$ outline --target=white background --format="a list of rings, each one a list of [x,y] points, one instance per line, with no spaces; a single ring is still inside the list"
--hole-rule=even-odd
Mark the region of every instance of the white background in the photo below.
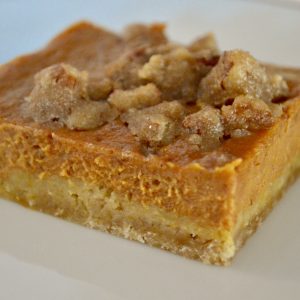
[[[227,268],[208,266],[158,250],[91,230],[25,209],[7,201],[0,201],[0,299],[102,299],[106,300],[167,299],[300,299],[300,183],[298,180],[288,192],[260,229],[248,242],[236,258],[232,266]],[[265,4],[251,1],[142,1],[62,1],[26,1],[0,0],[0,64],[18,55],[35,50],[43,46],[52,36],[74,21],[86,19],[118,31],[127,23],[139,21],[145,22],[163,21],[168,23],[168,32],[172,38],[183,42],[188,41],[205,32],[212,31],[216,32],[221,49],[241,48],[249,50],[258,58],[266,61],[300,67],[300,5],[295,1],[269,1]]]

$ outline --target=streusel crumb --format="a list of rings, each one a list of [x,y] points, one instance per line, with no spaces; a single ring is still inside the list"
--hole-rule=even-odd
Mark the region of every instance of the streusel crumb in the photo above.
[[[238,96],[234,101],[232,105],[222,107],[222,116],[224,121],[224,125],[226,134],[230,135],[232,131],[238,129],[252,131],[269,128],[273,125],[276,119],[270,107],[263,101],[259,99],[251,98],[248,96]]]
[[[81,72],[69,65],[65,64],[57,64],[44,69],[35,75],[35,85],[30,95],[26,99],[28,106],[28,110],[35,121],[41,123],[54,121],[58,123],[63,124],[76,106],[82,101],[86,101],[88,98],[87,85],[88,87],[88,74],[85,72]]]
[[[126,111],[132,108],[142,108],[158,104],[161,100],[161,94],[158,88],[154,84],[150,83],[149,84],[132,89],[128,90],[116,90],[112,93],[108,99],[108,102],[121,111]]]
[[[96,128],[102,125],[107,122],[113,121],[119,115],[118,111],[110,106],[107,102],[103,101],[87,101],[81,103],[76,107],[68,117],[65,122],[68,128],[72,129],[83,130],[87,130]]]
[[[140,141],[148,145],[153,148],[169,144],[176,136],[180,134],[179,122],[183,117],[185,111],[183,107],[180,103],[176,101],[170,102],[163,102],[157,105],[147,108],[140,110],[131,110],[122,116],[123,121],[128,124],[129,129],[133,135],[137,136]]]
[[[200,78],[197,69],[196,61],[192,54],[187,49],[180,47],[167,54],[158,54],[151,56],[149,62],[145,64],[139,72],[140,79],[155,83],[162,93],[164,99],[169,100],[181,99],[186,100],[191,100],[195,99]]]
[[[185,115],[187,111],[184,105],[178,101],[175,100],[170,102],[166,101],[162,102],[154,106],[142,110],[143,113],[152,114],[158,114],[156,113],[162,114],[172,119],[172,120],[176,120],[178,121],[182,119]]]
[[[110,106],[106,102],[105,104],[89,100],[88,89],[88,74],[85,72],[81,72],[69,65],[65,64],[57,64],[44,69],[35,75],[35,85],[30,95],[26,98],[27,104],[26,108],[27,114],[31,116],[36,122],[49,124],[53,123],[60,126],[65,125],[71,129],[92,129],[97,127],[112,119],[116,114]]]
[[[107,98],[112,91],[113,89],[113,82],[108,78],[93,78],[89,80],[88,87],[88,94],[91,100],[102,100],[107,99]]]
[[[219,146],[224,133],[224,130],[220,110],[217,109],[210,106],[205,106],[204,108],[197,112],[189,115],[185,117],[182,124],[184,128],[186,128],[191,135],[188,139],[190,143],[199,145],[202,150],[208,151],[216,148]]]
[[[147,61],[148,57],[144,48],[138,48],[124,54],[114,61],[105,66],[105,74],[108,78],[112,80],[114,89],[131,89],[137,87],[145,82],[139,77],[138,72]]]
[[[166,145],[171,142],[175,136],[176,130],[176,126],[175,122],[166,116],[162,114],[152,114],[136,113],[132,113],[127,115],[126,121],[132,134],[136,135],[142,143],[145,143],[151,147],[156,147]]]
[[[282,114],[282,103],[297,92],[290,81],[286,82],[281,75],[275,73],[276,68],[265,67],[246,51],[238,50],[220,52],[214,34],[207,34],[186,46],[168,41],[164,32],[165,26],[161,24],[146,25],[135,24],[126,28],[122,35],[118,37],[122,50],[114,60],[109,62],[98,72],[91,72],[90,75],[64,63],[48,67],[36,74],[34,88],[26,100],[26,112],[35,122],[68,127],[73,130],[84,130],[95,129],[112,120],[119,118],[145,150],[159,153],[160,147],[164,147],[179,140],[196,151],[202,152],[217,151],[224,141],[231,138],[242,138],[252,134],[256,131],[270,128]],[[204,158],[203,164],[213,159],[219,152],[214,152],[213,156]],[[226,161],[225,157],[221,157],[221,161]]]
[[[233,99],[241,95],[247,95],[259,99],[270,102],[272,99],[286,94],[288,90],[287,85],[280,75],[275,77],[267,72],[265,68],[258,63],[249,53],[241,50],[234,50],[232,51],[225,51],[218,63],[205,78],[201,81],[198,92],[198,96],[201,101],[214,105],[221,105],[226,103],[226,101]]]

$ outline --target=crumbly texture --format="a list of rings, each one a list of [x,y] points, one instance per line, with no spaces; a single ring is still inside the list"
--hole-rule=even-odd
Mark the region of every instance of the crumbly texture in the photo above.
[[[219,146],[224,134],[224,129],[223,127],[221,114],[219,110],[210,106],[205,106],[204,108],[193,114],[191,114],[184,118],[183,123],[183,127],[187,129],[190,134],[189,141],[191,144],[195,144],[200,146],[202,150],[207,151],[215,149]]]
[[[106,122],[111,121],[118,115],[114,109],[110,107],[108,103],[90,101],[88,90],[88,74],[85,72],[81,72],[69,65],[65,64],[59,64],[48,67],[35,75],[35,85],[31,93],[26,99],[25,109],[27,114],[33,118],[35,122],[49,124],[53,123],[59,126],[65,125],[70,129],[79,129],[86,130],[95,128],[101,126]],[[100,83],[100,88],[103,92],[103,89],[107,90],[108,81]],[[96,93],[99,95],[99,89]]]
[[[114,89],[131,89],[143,84],[145,83],[137,74],[142,67],[149,59],[154,52],[163,52],[170,47],[165,45],[167,44],[167,38],[164,33],[165,25],[158,23],[156,23],[148,26],[143,24],[134,24],[129,26],[125,29],[122,37],[126,46],[122,54],[115,60],[105,66],[105,75],[112,80]]]
[[[96,128],[104,124],[104,123],[112,121],[118,117],[119,113],[117,110],[110,106],[107,102],[103,101],[95,102],[89,101],[85,101],[87,102],[82,103],[74,108],[74,109],[67,119],[66,122],[67,127],[70,129],[87,130]]]
[[[263,101],[259,99],[252,98],[248,96],[237,96],[232,105],[228,106],[223,106],[221,110],[224,124],[225,132],[230,135],[232,131],[239,130],[256,131],[254,130],[265,129],[270,128],[276,122],[276,117],[273,113],[271,108]]]
[[[113,81],[106,77],[102,78],[91,78],[89,79],[88,88],[88,94],[91,100],[97,101],[100,100],[106,100],[110,94],[113,90]]]
[[[226,104],[226,101],[235,99],[237,96],[246,95],[269,102],[273,99],[287,94],[288,90],[287,84],[280,75],[268,74],[267,70],[261,65],[247,52],[240,50],[236,50],[232,51],[225,51],[223,55],[220,58],[218,63],[206,77],[201,81],[198,92],[198,96],[201,101],[214,105],[219,105]]]
[[[54,122],[64,123],[72,111],[72,109],[82,102],[86,101],[88,98],[87,88],[88,84],[88,74],[85,72],[81,72],[69,65],[65,64],[57,64],[44,69],[35,75],[35,85],[30,95],[26,99],[28,106],[28,111],[34,120],[41,123],[53,121]]]
[[[185,113],[184,106],[177,101],[170,102],[163,102],[157,105],[137,111],[136,110],[132,110],[127,113],[123,115],[123,119],[128,125],[129,129],[133,135],[139,138],[141,142],[153,148],[169,144],[180,134],[179,123],[183,117]]]
[[[134,108],[138,109],[158,104],[161,100],[161,94],[159,89],[153,84],[149,83],[148,85],[142,86],[129,90],[116,90],[112,93],[108,99],[108,102],[121,111],[124,112],[130,109]]]
[[[145,48],[137,48],[123,54],[118,58],[115,61],[111,62],[105,66],[105,76],[110,79],[113,83],[114,89],[131,89],[139,86],[145,83],[142,81],[138,74],[138,73],[141,68],[148,60],[148,56],[145,52]]]
[[[51,66],[41,71],[36,75],[34,88],[27,98],[27,113],[38,123],[57,124],[73,130],[94,130],[117,119],[121,120],[135,139],[139,141],[142,154],[159,152],[161,148],[171,145],[178,139],[200,152],[216,151],[228,138],[241,138],[250,135],[254,132],[270,128],[282,114],[280,102],[285,101],[290,92],[288,84],[282,76],[260,64],[248,52],[236,50],[221,52],[218,48],[215,37],[211,33],[203,36],[186,46],[168,41],[164,32],[165,26],[159,23],[151,25],[135,24],[128,26],[118,38],[123,44],[122,52],[113,60],[104,65],[101,76],[90,75],[86,72],[81,72],[73,66],[65,64]]]
[[[149,82],[154,82],[159,88],[162,91],[164,99],[169,100],[182,99],[188,101],[194,100],[196,96],[198,84],[200,79],[197,70],[197,65],[195,59],[187,49],[183,48],[178,48],[167,54],[159,54],[151,56],[149,62],[145,64],[139,72],[139,77]]]

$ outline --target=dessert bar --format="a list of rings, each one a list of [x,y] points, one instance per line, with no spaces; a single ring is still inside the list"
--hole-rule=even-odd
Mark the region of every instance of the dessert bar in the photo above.
[[[151,25],[135,24],[128,26],[120,35],[86,22],[82,22],[72,26],[56,37],[43,49],[33,54],[22,56],[0,67],[0,195],[30,208],[119,236],[157,247],[210,264],[228,265],[238,250],[270,211],[284,190],[295,177],[300,167],[300,72],[295,69],[283,68],[260,63],[247,51],[237,49],[220,52],[213,34],[207,34],[186,45],[170,41],[165,34],[165,25],[156,23]]]

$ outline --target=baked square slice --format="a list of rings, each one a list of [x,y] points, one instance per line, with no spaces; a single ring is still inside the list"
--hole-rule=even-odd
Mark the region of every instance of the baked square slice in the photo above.
[[[240,50],[220,52],[212,35],[207,35],[186,46],[168,41],[162,24],[129,26],[121,36],[85,22],[76,24],[59,35],[42,50],[30,55],[20,57],[0,67],[0,195],[28,207],[60,217],[70,221],[154,246],[207,263],[221,265],[229,264],[237,251],[270,211],[289,183],[295,178],[300,166],[300,122],[299,71],[261,65],[247,52]]]

